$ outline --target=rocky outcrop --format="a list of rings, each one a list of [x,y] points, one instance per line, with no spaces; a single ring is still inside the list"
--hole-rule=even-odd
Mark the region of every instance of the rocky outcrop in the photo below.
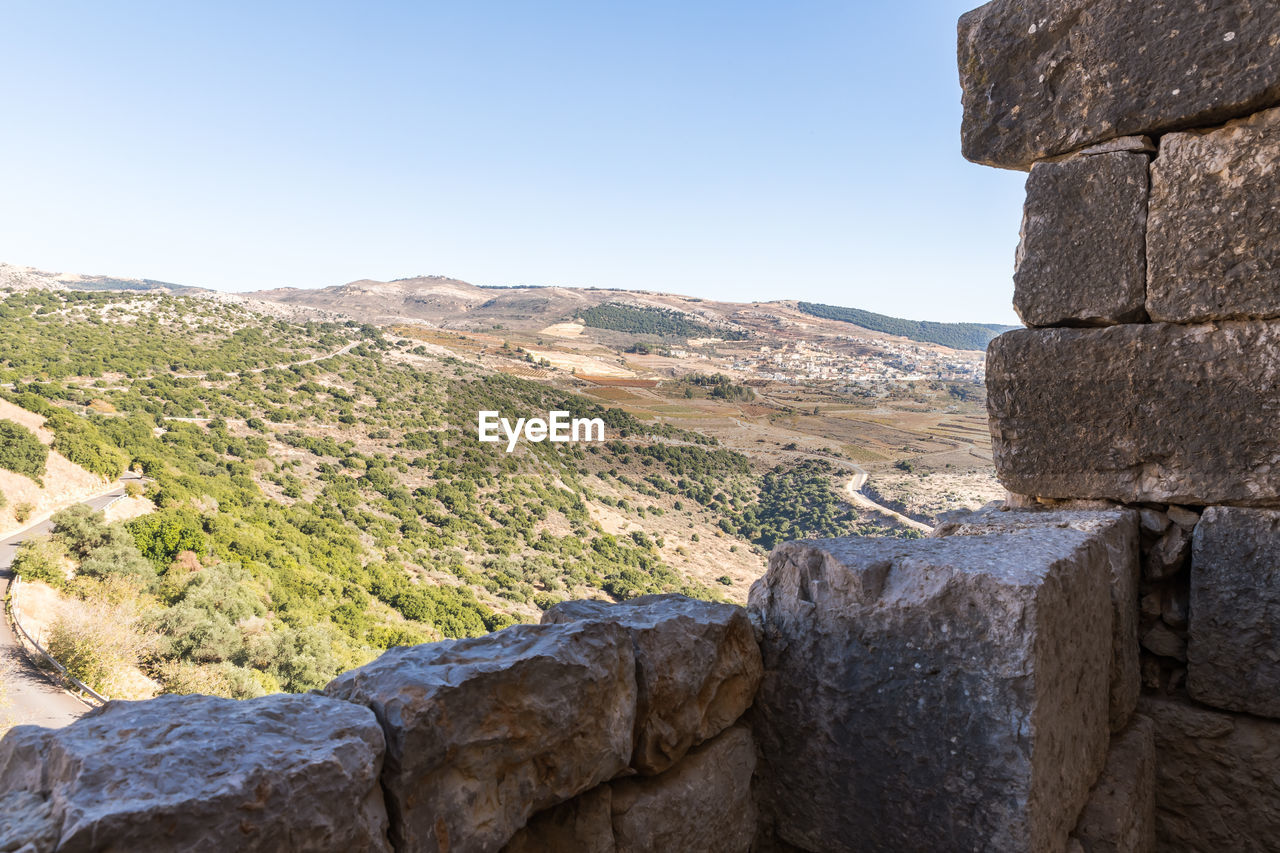
[[[392,649],[370,664],[337,677],[324,691],[327,695],[372,708],[386,736],[387,749],[382,781],[393,820],[392,840],[397,849],[462,853],[499,850],[532,815],[600,784],[627,769],[631,757],[636,705],[635,663],[629,631],[614,623],[576,622],[563,625],[516,626],[485,637]]]
[[[19,727],[0,742],[0,783],[6,815],[4,845],[21,841],[27,851],[147,850],[152,851],[389,851],[386,813],[378,781],[384,747],[382,731],[370,710],[316,695],[277,695],[243,701],[201,696],[163,696],[146,702],[111,702],[62,729]]]
[[[1138,642],[1139,540],[1138,514],[1135,510],[1112,509],[1099,511],[1079,510],[1001,511],[976,512],[935,529],[934,536],[987,535],[1050,528],[1067,528],[1086,532],[1102,544],[1107,552],[1113,626],[1109,686],[1109,718],[1111,731],[1119,731],[1125,727],[1136,705],[1141,685]]]
[[[1135,716],[1125,730],[1112,738],[1105,767],[1093,789],[1073,833],[1084,853],[1152,853],[1155,849],[1155,777],[1156,759],[1153,721],[1147,717]]]
[[[1158,849],[1205,853],[1272,850],[1280,836],[1280,723],[1204,709],[1174,698],[1142,697],[1138,712],[1154,720],[1157,757],[1156,818]]]
[[[1016,330],[1000,336],[989,346],[987,383],[994,458],[1000,481],[1013,492],[1053,498],[1105,498],[1125,502],[1259,505],[1280,502],[1280,467],[1273,465],[1278,451],[1272,413],[1280,404],[1280,386],[1271,379],[1280,369],[1280,323],[1253,321],[1191,326],[1164,324],[1123,325],[1099,329]]]
[[[1065,528],[1038,528],[1015,533],[914,541],[847,539],[787,543],[774,550],[767,574],[752,587],[750,608],[761,625],[765,675],[753,714],[762,758],[760,801],[781,840],[806,850],[997,849],[1004,851],[1061,851],[1104,761],[1108,735],[1108,686],[1112,650],[1110,556],[1103,540],[1087,532]]]
[[[1022,230],[1014,277],[1014,307],[1027,326],[1096,326],[1145,320],[1146,284],[1146,228],[1149,158],[1143,154],[1109,153],[1035,165],[1028,176]]]
[[[612,787],[608,784],[603,784],[581,795],[534,816],[503,849],[503,853],[555,853],[559,851],[573,851],[577,853],[616,853],[612,821]]]
[[[1280,181],[1276,172],[1280,157],[1280,110],[1270,110],[1215,130],[1168,134],[1161,140],[1160,155],[1153,165],[1148,246],[1150,270],[1147,307],[1153,320],[1186,323],[1238,318],[1280,317],[1280,222],[1274,213],[1280,201]]]
[[[1189,629],[1185,657],[1188,662],[1187,688],[1193,698],[1215,707],[1280,718],[1280,573],[1280,512],[1218,507],[1208,508],[1195,529],[1191,569]]]
[[[594,601],[572,601],[557,605],[543,614],[543,624],[562,624],[580,620],[619,624],[630,630],[635,655],[637,692],[635,747],[631,764],[640,773],[650,775],[667,770],[693,746],[715,736],[739,719],[751,705],[761,677],[761,655],[745,610],[737,606],[696,601],[679,595],[657,595],[638,598],[619,604]]]
[[[612,783],[611,812],[617,853],[648,853],[652,851],[697,851],[701,853],[749,853],[756,833],[756,816],[751,787],[756,760],[755,747],[749,730],[737,725],[690,752],[683,762],[659,776],[620,779]]]
[[[1214,3],[1136,2],[1129,0],[995,0],[962,16],[959,23],[959,66],[964,108],[961,146],[967,159],[994,166],[1025,169],[1034,162],[1113,138],[1212,125],[1280,103],[1280,55],[1272,41],[1280,28],[1280,6],[1258,0],[1220,0]]]

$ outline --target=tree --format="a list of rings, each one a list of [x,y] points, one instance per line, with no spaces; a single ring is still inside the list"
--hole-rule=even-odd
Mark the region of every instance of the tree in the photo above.
[[[11,420],[0,420],[0,468],[24,475],[38,482],[45,472],[48,450],[35,435],[24,427]]]

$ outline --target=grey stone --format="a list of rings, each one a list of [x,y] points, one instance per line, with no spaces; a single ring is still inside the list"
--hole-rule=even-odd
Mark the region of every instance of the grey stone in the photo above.
[[[1093,329],[1013,330],[995,339],[988,348],[987,386],[994,459],[999,480],[1012,491],[1049,497],[1107,498],[1125,502],[1262,505],[1280,502],[1280,440],[1272,413],[1280,407],[1280,323],[1250,321],[1203,325],[1140,324]]]
[[[535,815],[503,849],[503,853],[593,853],[613,853],[616,849],[613,833],[611,810],[611,786],[603,784],[581,795]]]
[[[1158,537],[1166,531],[1172,522],[1166,513],[1150,509],[1144,508],[1140,510],[1141,526],[1143,533],[1151,536]]]
[[[1146,227],[1149,159],[1143,154],[1110,153],[1049,163],[1037,163],[1029,174],[1015,273],[1014,307],[1025,324],[1032,326],[1094,326],[1141,321],[1146,318]]]
[[[962,16],[958,28],[959,65],[964,107],[962,142],[964,155],[973,161],[1006,168],[1025,168],[1035,161],[1119,137],[1216,124],[1280,103],[1280,55],[1272,41],[1280,26],[1280,6],[1258,0],[1219,0],[1213,3],[1135,2],[1128,0],[995,0]]]
[[[1148,240],[1149,286],[1146,307],[1154,320],[1184,323],[1236,318],[1280,316],[1280,217],[1275,216],[1280,200],[1280,110],[1270,110],[1217,130],[1169,134],[1162,139],[1160,153],[1152,168],[1152,188]]]
[[[1089,533],[1102,541],[1109,555],[1109,565],[1113,631],[1110,682],[1109,722],[1112,731],[1119,731],[1125,727],[1135,707],[1141,687],[1137,615],[1139,611],[1138,586],[1138,534],[1137,513],[1132,510],[1111,508],[1103,510],[1055,510],[976,513],[966,521],[951,525],[943,535],[986,535],[1044,528],[1068,528]]]
[[[1086,853],[1152,853],[1155,849],[1155,786],[1156,764],[1154,725],[1151,719],[1140,715],[1134,717],[1126,729],[1112,737],[1105,767],[1093,789],[1073,833]]]
[[[1143,554],[1143,573],[1146,578],[1154,581],[1163,580],[1173,576],[1185,568],[1191,549],[1191,533],[1180,525],[1173,525]]]
[[[659,776],[620,779],[609,784],[612,789],[612,821],[617,853],[649,853],[653,851],[696,851],[700,853],[747,853],[751,850],[757,824],[751,784],[757,756],[749,728],[736,725],[688,753],[683,760]]]
[[[16,790],[0,796],[0,853],[52,853],[55,849],[59,835],[59,821],[52,804],[46,797],[32,791]]]
[[[51,821],[57,826],[57,851],[126,850],[169,851],[389,851],[386,812],[378,779],[384,745],[382,732],[369,709],[315,695],[275,695],[242,701],[203,696],[164,696],[144,702],[110,702],[62,729],[17,728],[0,743],[0,767],[4,767],[4,795],[25,791],[47,800],[50,810],[44,823],[34,819],[29,823],[43,839]],[[7,770],[14,762],[29,760],[29,747],[39,742],[40,761],[28,776]]]
[[[328,695],[372,708],[386,735],[387,751],[382,780],[392,818],[392,841],[398,850],[446,850],[456,853],[499,850],[532,815],[587,790],[627,769],[631,753],[636,701],[635,664],[629,632],[617,624],[580,622],[563,625],[520,625],[483,637],[392,649],[369,664],[339,676],[324,689]]]
[[[1056,526],[999,534],[902,541],[858,538],[784,543],[773,551],[768,572],[751,587],[750,608],[761,629],[766,674],[752,714],[763,763],[759,800],[782,841],[810,850],[990,849],[1052,853],[1060,852],[1104,762],[1107,741],[1109,672],[1112,654],[1111,557],[1101,536]]]
[[[1206,710],[1173,698],[1144,696],[1139,703],[1139,713],[1154,720],[1157,758],[1156,817],[1158,849],[1194,853],[1223,853],[1227,851],[1274,851],[1280,835],[1280,722]]]
[[[1187,592],[1179,588],[1169,588],[1165,594],[1160,616],[1164,623],[1176,630],[1184,631],[1188,628],[1189,606],[1189,600]]]
[[[1080,150],[1077,154],[1088,156],[1119,152],[1139,152],[1152,154],[1156,153],[1157,148],[1153,140],[1147,136],[1129,136],[1109,140],[1086,147]]]
[[[1177,524],[1185,530],[1191,532],[1195,527],[1199,520],[1200,516],[1199,512],[1182,507],[1174,506],[1169,506],[1166,511],[1168,518],[1173,522]]]
[[[543,615],[543,624],[561,624],[578,620],[616,622],[631,631],[637,670],[636,744],[631,766],[644,775],[662,772],[681,758],[690,747],[715,736],[739,719],[751,705],[761,677],[761,657],[747,613],[742,607],[695,600],[679,595],[653,595],[615,604],[597,601],[569,601],[554,606]]]
[[[1274,717],[1280,716],[1280,512],[1219,507],[1207,508],[1195,531],[1191,573],[1188,660],[1188,689],[1193,698],[1216,707]]]
[[[1154,654],[1175,659],[1183,662],[1187,660],[1187,640],[1175,632],[1162,622],[1157,622],[1143,633],[1141,643],[1143,647]]]

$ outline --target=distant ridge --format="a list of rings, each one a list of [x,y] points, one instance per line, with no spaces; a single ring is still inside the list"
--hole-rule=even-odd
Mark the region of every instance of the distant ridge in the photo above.
[[[845,322],[872,330],[923,342],[935,343],[955,349],[972,350],[984,350],[991,339],[1015,327],[997,324],[955,323],[945,323],[909,320],[857,309],[807,302],[798,302],[797,307],[801,312],[820,318]]]

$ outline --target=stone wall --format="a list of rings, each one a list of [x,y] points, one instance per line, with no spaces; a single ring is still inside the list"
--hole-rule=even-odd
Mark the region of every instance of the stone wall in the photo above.
[[[165,696],[143,702],[110,702],[63,729],[17,726],[0,743],[0,850],[297,851],[592,851],[693,850],[739,853],[749,851],[758,826],[751,782],[757,758],[751,731],[742,721],[762,676],[760,653],[744,609],[672,596],[652,596],[617,605],[578,601],[547,611],[543,624],[518,626],[480,638],[393,649],[374,662],[336,678],[321,694],[270,696],[241,702],[204,696]]]

